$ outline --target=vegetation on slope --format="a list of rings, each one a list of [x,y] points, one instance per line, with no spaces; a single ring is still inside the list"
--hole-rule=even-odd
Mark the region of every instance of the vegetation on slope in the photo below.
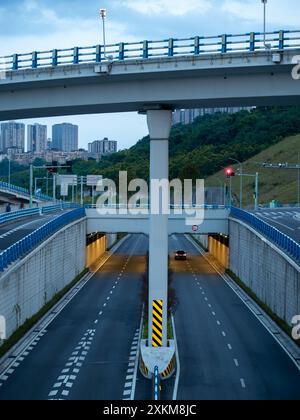
[[[271,107],[255,109],[251,112],[244,111],[234,114],[215,114],[197,118],[194,123],[187,126],[177,125],[172,129],[170,141],[170,178],[205,178],[214,174],[222,168],[230,164],[230,158],[246,161],[271,146],[278,143],[286,137],[300,133],[300,107]],[[149,138],[145,137],[131,148],[103,158],[100,162],[92,161],[87,162],[79,160],[74,162],[74,172],[79,175],[98,174],[117,181],[119,171],[128,171],[129,180],[135,178],[142,178],[147,180],[149,176]],[[21,186],[28,187],[28,170],[12,174],[12,182]],[[4,161],[0,165],[0,175],[4,181],[6,170],[3,169]],[[45,171],[35,171],[35,176],[45,176]]]

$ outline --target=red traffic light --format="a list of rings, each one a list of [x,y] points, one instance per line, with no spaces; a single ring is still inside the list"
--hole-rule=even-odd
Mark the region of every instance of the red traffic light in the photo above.
[[[235,176],[235,173],[233,169],[232,168],[228,168],[227,170],[226,168],[226,174],[227,178],[231,178],[231,177]]]

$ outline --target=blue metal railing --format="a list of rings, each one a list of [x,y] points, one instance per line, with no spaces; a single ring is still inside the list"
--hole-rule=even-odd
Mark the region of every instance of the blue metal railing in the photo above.
[[[39,244],[63,227],[69,224],[78,219],[85,217],[85,211],[83,208],[79,208],[63,214],[48,222],[44,225],[35,231],[18,242],[14,244],[9,248],[0,254],[0,272],[3,272],[11,263],[15,262],[33,249]]]
[[[181,56],[198,56],[204,54],[220,54],[248,52],[253,53],[259,51],[267,50],[264,41],[264,34],[260,32],[253,32],[244,34],[225,34],[214,36],[198,36],[181,39],[173,38],[156,41],[152,41],[148,40],[139,42],[111,44],[106,46],[106,56],[103,45],[96,45],[88,47],[77,47],[66,49],[57,49],[45,51],[36,51],[29,53],[8,55],[0,57],[0,71],[14,71],[31,68],[34,69],[39,68],[81,64],[86,63],[98,63],[109,60],[113,61],[136,60],[144,60],[155,58]],[[266,33],[266,43],[269,44],[271,50],[283,50],[300,47],[300,30],[288,31],[288,29]]]
[[[30,194],[28,189],[24,188],[11,184],[5,183],[7,182],[1,182],[0,180],[0,189],[3,189],[7,191],[16,193],[20,194],[25,195],[29,198],[29,196]],[[34,198],[46,201],[51,201],[54,199],[51,197],[46,195],[41,193],[42,194],[34,194],[33,196]]]
[[[263,221],[253,214],[247,212],[243,210],[236,208],[231,208],[231,216],[240,220],[246,223],[252,227],[259,232],[276,245],[288,254],[293,258],[300,264],[300,245],[288,236],[283,233],[274,227]]]
[[[60,210],[76,208],[79,208],[80,206],[75,204],[69,203],[60,203],[60,204],[49,206],[40,207],[36,207],[31,209],[27,209],[6,213],[0,214],[0,225],[4,223],[5,223],[39,214],[45,214],[54,212]]]

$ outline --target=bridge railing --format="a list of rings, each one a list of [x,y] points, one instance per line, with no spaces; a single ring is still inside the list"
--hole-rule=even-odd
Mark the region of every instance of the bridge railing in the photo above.
[[[25,195],[29,197],[29,193],[30,194],[28,189],[20,187],[15,185],[0,181],[0,189],[7,190],[5,191],[13,192],[19,194]],[[52,201],[53,198],[44,194],[40,193],[42,194],[34,194],[33,197],[39,199],[46,201]]]
[[[134,60],[180,56],[196,56],[204,54],[225,54],[229,53],[254,52],[266,50],[266,46],[264,43],[264,34],[260,32],[253,32],[244,34],[225,34],[213,36],[198,36],[180,39],[173,38],[156,41],[148,40],[130,43],[126,42],[121,42],[117,44],[110,44],[106,46],[106,53],[102,45],[97,45],[85,47],[77,47],[66,49],[58,49],[43,51],[37,51],[0,57],[0,71],[15,71],[29,68],[33,69],[47,67],[54,67],[68,65],[76,65],[84,63],[100,63],[107,60],[114,61]],[[287,30],[266,32],[266,41],[267,47],[271,50],[283,50],[300,47],[300,30],[289,31]]]
[[[61,209],[61,210],[68,209],[77,208],[80,206],[69,203],[63,203],[55,205],[41,207],[37,207],[30,209],[25,209],[17,211],[10,212],[8,213],[4,213],[0,215],[0,225],[8,222],[15,221],[20,219],[25,218],[39,214],[45,214],[52,213]]]
[[[236,208],[231,208],[231,216],[240,220],[244,222],[253,228],[264,236],[284,251],[286,252],[300,264],[300,245],[292,239],[277,229],[260,219],[256,216],[243,210]]]
[[[122,205],[117,204],[117,205],[108,204],[100,205],[96,204],[90,205],[91,204],[83,206],[87,209],[99,209],[103,208],[112,209],[126,209],[130,210],[134,209],[149,210],[150,206],[146,204],[138,205]],[[188,205],[174,205],[170,204],[168,209],[175,210],[183,210],[200,209],[204,208],[206,210],[219,210],[230,209],[230,207],[222,205],[192,205],[194,206]]]
[[[83,208],[79,208],[63,214],[48,222],[38,229],[18,242],[14,244],[9,248],[0,254],[0,272],[2,272],[10,266],[10,265],[26,255],[39,244],[59,230],[63,227],[81,218],[85,217],[85,212]]]

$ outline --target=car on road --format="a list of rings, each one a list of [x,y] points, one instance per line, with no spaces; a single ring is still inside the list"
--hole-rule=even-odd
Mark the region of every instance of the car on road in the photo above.
[[[180,250],[176,252],[175,255],[175,260],[187,260],[187,253],[185,251],[181,250]]]

